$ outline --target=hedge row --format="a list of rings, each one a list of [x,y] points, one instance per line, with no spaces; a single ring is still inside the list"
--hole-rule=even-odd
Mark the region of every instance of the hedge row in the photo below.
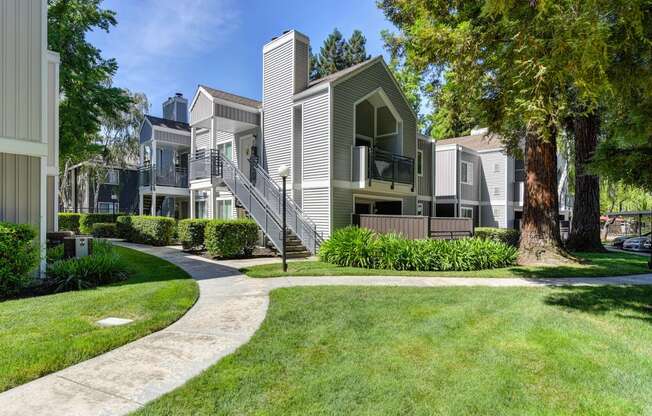
[[[92,234],[93,230],[93,225],[96,223],[115,223],[119,215],[115,214],[101,213],[58,213],[59,229],[61,231],[72,231],[78,234]]]
[[[205,225],[212,220],[206,219],[185,219],[178,222],[178,238],[184,250],[200,250],[204,248]]]
[[[379,235],[367,229],[354,227],[347,227],[337,231],[320,246],[319,256],[322,261],[341,266],[399,270],[432,271],[466,271],[505,267],[515,264],[517,257],[517,249],[504,243],[488,239],[473,238],[457,240],[409,240],[399,235],[389,234]]]
[[[251,255],[256,245],[258,238],[258,227],[254,221],[246,219],[239,219],[235,220],[212,220],[205,224],[204,245],[209,254],[216,257],[228,258],[232,258]]]
[[[100,238],[113,238],[117,237],[117,223],[94,223],[92,227],[92,233],[93,237]]]
[[[520,238],[520,231],[515,229],[508,229],[488,227],[479,227],[474,229],[474,233],[475,237],[485,240],[491,240],[501,242],[514,247],[518,247]]]
[[[32,272],[35,270],[39,263],[39,247],[36,241],[37,233],[35,229],[29,225],[0,222],[0,298],[5,298],[17,294],[23,289],[29,285],[33,278]]]
[[[171,244],[176,230],[176,222],[175,218],[155,216],[120,216],[117,218],[116,231],[118,236],[132,242],[157,246],[163,246]]]

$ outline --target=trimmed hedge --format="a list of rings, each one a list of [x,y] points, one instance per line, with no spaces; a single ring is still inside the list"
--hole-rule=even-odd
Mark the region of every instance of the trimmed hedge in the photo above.
[[[322,261],[341,266],[397,270],[432,271],[467,271],[506,267],[515,264],[517,257],[517,249],[501,242],[488,239],[471,238],[456,240],[409,240],[400,235],[391,234],[379,235],[367,229],[352,227],[347,227],[337,231],[320,246],[319,255]]]
[[[474,229],[474,236],[480,239],[499,241],[514,247],[518,247],[520,238],[520,231],[515,229],[509,229],[489,227],[479,227]]]
[[[254,221],[246,219],[238,219],[236,220],[210,220],[205,226],[204,244],[209,254],[216,257],[228,258],[232,258],[251,255],[258,239],[258,226]]]
[[[81,214],[79,222],[79,231],[83,234],[91,234],[93,230],[93,224],[98,223],[115,223],[118,216],[117,214],[97,213],[85,213]]]
[[[24,224],[16,224],[4,222],[0,222],[0,298],[4,298],[18,294],[23,289],[28,286],[33,279],[32,273],[38,265],[40,256],[38,243],[35,240],[37,236],[36,230],[31,226]]]
[[[211,220],[205,219],[185,219],[180,221],[179,221],[177,229],[178,234],[178,238],[184,250],[201,250],[204,246],[205,225]]]
[[[133,216],[129,217],[121,216],[119,221],[118,231],[120,236],[132,242],[157,246],[162,246],[169,245],[172,241],[176,228],[176,221],[174,218],[155,216]]]
[[[126,240],[130,240],[132,231],[131,224],[131,216],[126,215],[124,216],[119,216],[116,220],[116,230],[118,238],[122,238]]]
[[[80,221],[81,213],[58,213],[58,227],[60,231],[71,231],[76,234],[80,234]]]
[[[115,238],[117,235],[117,224],[113,223],[94,223],[92,227],[92,236],[99,238]]]

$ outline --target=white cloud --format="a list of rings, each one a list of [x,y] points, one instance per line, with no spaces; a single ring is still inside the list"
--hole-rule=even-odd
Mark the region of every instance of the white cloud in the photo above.
[[[209,54],[229,39],[238,27],[240,14],[232,0],[107,0],[101,6],[116,11],[118,23],[108,35],[96,33],[91,41],[103,50],[103,56],[116,58],[120,67],[114,83],[133,90],[146,92],[155,112],[160,105],[160,100],[176,91],[179,87],[178,75],[173,68],[179,67],[182,60],[197,62],[196,56]]]

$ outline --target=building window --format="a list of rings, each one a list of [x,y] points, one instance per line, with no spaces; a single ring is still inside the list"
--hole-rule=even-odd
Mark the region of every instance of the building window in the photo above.
[[[417,157],[416,161],[417,175],[419,176],[423,176],[423,153],[421,150],[417,150]]]
[[[473,185],[473,163],[464,161],[461,161],[461,167],[460,171],[461,183],[469,185]]]
[[[218,218],[223,219],[228,219],[232,218],[232,206],[233,202],[232,199],[218,199],[216,202],[216,206],[217,214]]]
[[[424,214],[424,205],[422,202],[418,202],[417,204],[416,215],[421,216],[425,215]]]
[[[473,219],[473,208],[463,207],[461,207],[461,217],[465,218],[469,218]]]
[[[207,207],[208,199],[208,192],[204,191],[195,191],[195,217],[201,219],[205,219],[209,218],[208,211],[208,205]]]
[[[218,150],[220,154],[224,155],[226,159],[231,160],[233,160],[233,145],[232,141],[227,141],[229,142],[222,143],[217,145],[217,150]]]
[[[119,171],[116,169],[108,169],[105,184],[114,185],[119,185]]]
[[[119,203],[117,202],[98,202],[98,212],[101,213],[111,213],[109,214],[118,213],[119,211]]]

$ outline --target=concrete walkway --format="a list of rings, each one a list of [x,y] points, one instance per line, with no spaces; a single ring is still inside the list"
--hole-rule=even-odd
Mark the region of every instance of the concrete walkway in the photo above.
[[[199,300],[182,318],[167,328],[89,360],[15,388],[0,394],[0,414],[4,416],[25,415],[71,416],[78,415],[124,415],[141,407],[146,403],[180,386],[248,341],[262,322],[267,311],[270,291],[278,287],[337,285],[408,286],[421,287],[454,286],[490,286],[494,287],[568,285],[652,285],[652,274],[622,277],[559,279],[506,279],[368,276],[314,277],[296,277],[261,279],[252,279],[240,274],[236,268],[279,261],[275,259],[236,260],[219,262],[185,253],[176,248],[161,248],[123,243],[117,243],[165,259],[181,267],[197,280],[200,290]]]

